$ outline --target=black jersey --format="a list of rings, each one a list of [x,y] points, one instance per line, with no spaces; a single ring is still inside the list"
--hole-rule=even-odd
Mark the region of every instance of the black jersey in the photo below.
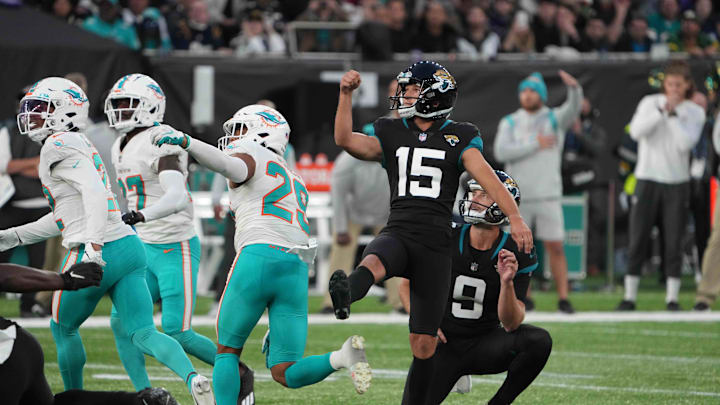
[[[508,233],[501,231],[492,248],[486,251],[477,250],[470,246],[469,241],[470,224],[452,230],[452,269],[451,290],[449,295],[441,328],[447,336],[476,336],[498,327],[499,323],[497,309],[500,291],[500,278],[497,272],[497,255],[501,249],[506,249],[514,253],[518,261],[518,271],[514,279],[514,287],[517,298],[522,300],[526,295],[531,273],[538,266],[534,247],[529,255],[521,251]]]
[[[447,246],[449,241],[452,210],[459,182],[459,178],[464,169],[461,157],[465,149],[476,148],[483,152],[483,143],[476,126],[470,123],[455,122],[450,120],[438,120],[426,131],[421,131],[411,119],[379,118],[374,124],[374,136],[378,138],[381,144],[383,165],[386,169],[391,190],[391,208],[388,223],[389,227],[398,227],[411,233],[435,236],[431,247],[437,244]]]

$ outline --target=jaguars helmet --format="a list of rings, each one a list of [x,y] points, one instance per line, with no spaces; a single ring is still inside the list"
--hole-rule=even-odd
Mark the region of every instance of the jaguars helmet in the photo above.
[[[21,99],[19,111],[17,115],[17,123],[20,133],[28,136],[34,141],[39,143],[43,141],[49,136],[54,133],[76,129],[82,130],[86,127],[88,118],[89,101],[84,92],[77,84],[67,79],[56,77],[49,77],[35,83]],[[42,124],[38,124],[40,120],[44,120]]]
[[[441,65],[432,61],[420,61],[407,68],[397,76],[398,85],[395,96],[390,97],[391,105],[390,110],[397,110],[400,117],[409,118],[414,116],[434,120],[447,118],[453,109],[457,96],[457,84],[453,76]],[[416,84],[420,86],[419,96],[411,98],[405,96],[406,87],[410,84]],[[409,100],[413,102],[406,104],[405,100]]]
[[[146,75],[137,73],[124,76],[113,85],[105,101],[104,111],[107,116],[110,126],[121,133],[127,133],[136,128],[150,127],[156,123],[162,123],[166,106],[166,96],[156,81]],[[128,106],[120,106],[119,101],[126,99],[130,102]]]
[[[242,108],[223,124],[223,130],[225,135],[218,140],[218,148],[222,150],[226,150],[227,146],[234,141],[241,138],[248,138],[271,150],[280,156],[284,155],[287,144],[289,140],[290,127],[286,120],[281,113],[274,109],[264,105],[254,104]]]
[[[471,179],[468,183],[468,192],[466,198],[459,201],[459,211],[467,223],[473,224],[502,225],[506,223],[508,219],[506,215],[502,211],[497,203],[495,202],[489,206],[473,201],[473,192],[484,188],[475,180]],[[514,198],[516,204],[520,205],[520,191],[518,186],[514,179],[504,172],[496,169],[495,172],[501,182]]]

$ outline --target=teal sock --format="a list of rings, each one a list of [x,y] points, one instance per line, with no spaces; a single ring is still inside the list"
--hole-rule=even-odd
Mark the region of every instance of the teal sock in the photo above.
[[[325,353],[327,354],[311,356],[303,358],[288,368],[285,372],[285,380],[289,388],[298,388],[316,383],[322,381],[336,370],[330,364],[330,353]]]
[[[50,324],[52,334],[56,344],[59,369],[64,383],[65,390],[76,389],[83,389],[83,370],[86,360],[86,353],[80,336],[77,329],[70,330],[59,325],[52,320]]]
[[[240,392],[241,386],[239,366],[239,357],[233,353],[216,354],[215,363],[213,370],[213,382],[215,398],[217,405],[236,405],[238,402],[238,397]]]
[[[119,317],[111,316],[111,326],[115,339],[116,347],[121,361],[136,391],[140,391],[151,386],[145,366],[145,360],[143,352],[133,344],[129,336],[126,332]]]
[[[206,337],[190,329],[180,333],[173,333],[169,335],[180,343],[186,353],[190,354],[210,365],[214,365],[217,351],[217,347],[213,341]]]
[[[132,336],[132,343],[142,350],[150,353],[160,362],[169,368],[184,380],[187,384],[189,389],[192,378],[191,374],[196,374],[192,364],[177,341],[166,335],[158,331],[153,327],[149,327],[135,332]]]

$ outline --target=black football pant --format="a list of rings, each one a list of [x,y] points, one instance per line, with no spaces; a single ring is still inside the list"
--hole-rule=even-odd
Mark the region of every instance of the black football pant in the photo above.
[[[70,390],[53,396],[44,374],[44,357],[42,349],[37,340],[27,331],[11,321],[0,317],[0,329],[5,330],[14,325],[16,332],[16,337],[11,354],[4,363],[0,365],[0,402],[4,405],[142,405],[135,392],[96,392],[77,390]]]
[[[447,396],[459,378],[464,375],[479,375],[496,374],[507,371],[507,376],[504,382],[493,398],[489,401],[490,405],[512,403],[519,394],[529,386],[545,366],[551,351],[552,339],[546,330],[531,325],[523,324],[514,331],[509,333],[499,327],[480,337],[464,338],[448,336],[448,344],[439,343],[434,359],[435,363],[434,377],[430,384],[426,405],[440,404]],[[408,405],[407,398],[403,398],[403,404]]]

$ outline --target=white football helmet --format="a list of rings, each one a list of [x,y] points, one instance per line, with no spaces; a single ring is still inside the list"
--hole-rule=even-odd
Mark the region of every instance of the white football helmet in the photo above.
[[[218,146],[221,150],[225,150],[227,145],[240,138],[248,138],[271,150],[277,154],[283,157],[289,139],[290,127],[284,117],[275,109],[262,105],[255,104],[244,107],[239,110],[228,120],[223,124],[223,128],[225,135],[218,140]]]
[[[134,129],[153,126],[156,122],[161,123],[164,117],[166,102],[166,98],[163,91],[156,82],[148,76],[136,73],[124,76],[113,85],[105,101],[104,111],[107,116],[110,126],[122,133],[127,133]],[[121,104],[121,100],[127,102]]]
[[[54,133],[76,129],[84,129],[87,125],[89,105],[89,101],[84,92],[78,85],[71,81],[60,77],[48,77],[34,84],[20,101],[20,108],[17,117],[17,123],[21,134],[28,135],[34,142],[41,142]]]

